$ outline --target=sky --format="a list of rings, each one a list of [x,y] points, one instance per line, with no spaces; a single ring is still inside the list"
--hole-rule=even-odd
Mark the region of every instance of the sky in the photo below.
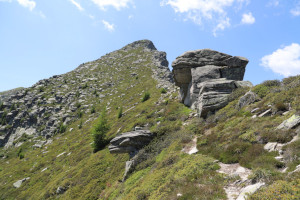
[[[132,42],[143,39],[148,39],[152,41],[158,50],[166,52],[170,67],[175,58],[187,51],[208,48],[235,56],[242,56],[249,59],[244,79],[250,81],[254,84],[259,84],[265,80],[278,79],[300,74],[300,0],[50,0],[0,0],[0,92],[18,87],[29,87],[40,80],[71,71],[82,63],[97,59],[109,52],[119,49]]]

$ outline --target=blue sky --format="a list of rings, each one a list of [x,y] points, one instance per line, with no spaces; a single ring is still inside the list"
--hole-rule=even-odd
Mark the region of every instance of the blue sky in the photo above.
[[[148,39],[153,41],[158,50],[166,51],[170,64],[176,57],[189,50],[208,48],[233,55],[247,57],[250,61],[246,69],[245,79],[257,84],[265,80],[274,79],[281,79],[288,76],[300,74],[300,0],[144,0],[5,0],[0,0],[0,91],[6,90],[18,87],[29,87],[39,80],[70,71],[76,68],[81,63],[94,60],[107,53],[118,49],[134,41],[142,39]]]

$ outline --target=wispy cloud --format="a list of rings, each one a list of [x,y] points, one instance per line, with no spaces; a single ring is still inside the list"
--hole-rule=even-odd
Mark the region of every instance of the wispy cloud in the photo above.
[[[111,6],[118,10],[121,10],[121,8],[126,8],[131,3],[133,3],[133,0],[92,0],[100,9],[104,10],[108,7]]]
[[[32,0],[17,0],[20,5],[24,7],[29,9],[30,11],[34,11],[33,10],[36,6],[36,2]]]
[[[230,27],[231,23],[230,25],[230,20],[227,16],[226,18],[220,21],[214,29],[213,32],[213,34],[216,38],[217,36],[217,32],[220,31],[224,30],[225,28]]]
[[[261,60],[261,66],[265,67],[272,70],[272,71],[285,77],[287,77],[293,75],[300,74],[300,45],[296,43],[292,43],[291,45],[278,49],[271,54],[269,55],[264,56]]]
[[[214,24],[213,33],[216,37],[216,32],[222,30],[231,26],[229,17],[227,14],[228,9],[235,6],[239,10],[241,6],[245,4],[247,5],[250,1],[248,0],[191,0],[164,0],[159,4],[162,6],[170,6],[174,9],[175,13],[184,14],[187,20],[190,20],[199,25],[203,25],[206,22],[210,22],[208,23]]]
[[[79,3],[74,0],[69,0],[72,4],[76,6],[79,11],[84,11],[84,9]]]
[[[278,0],[270,0],[267,4],[267,6],[272,7],[277,7],[280,3],[280,1]]]
[[[103,20],[102,21],[102,22],[105,28],[106,29],[111,32],[115,30],[115,25],[108,22],[109,21]]]
[[[0,2],[9,2],[9,3],[13,1],[11,0],[0,0]]]
[[[254,24],[255,23],[255,19],[252,14],[251,12],[247,13],[244,13],[242,17],[241,23],[244,24]]]
[[[300,16],[300,1],[297,6],[294,8],[290,10],[290,13],[294,16]]]

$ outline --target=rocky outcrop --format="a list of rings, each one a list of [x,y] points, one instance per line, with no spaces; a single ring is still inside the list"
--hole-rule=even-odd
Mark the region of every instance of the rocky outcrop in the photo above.
[[[186,105],[198,110],[201,117],[206,117],[209,112],[213,112],[223,107],[228,103],[227,96],[235,89],[239,87],[248,87],[253,85],[251,83],[242,81],[244,76],[245,70],[248,60],[242,57],[232,56],[208,49],[189,51],[178,57],[176,59],[172,64],[175,84],[180,87],[180,93],[182,102]]]
[[[146,145],[152,140],[154,136],[153,135],[150,131],[146,130],[137,130],[135,131],[127,132],[120,135],[111,140],[110,143],[109,149],[110,153],[128,153],[132,155],[133,155],[140,149]]]
[[[150,143],[154,136],[149,130],[138,130],[136,129],[135,131],[127,132],[120,135],[111,140],[110,143],[109,149],[110,153],[114,154],[123,153],[127,153],[129,154],[131,159],[125,163],[125,170],[122,181],[125,181],[130,173],[134,170],[134,168],[136,165],[137,154],[139,150],[145,146]]]

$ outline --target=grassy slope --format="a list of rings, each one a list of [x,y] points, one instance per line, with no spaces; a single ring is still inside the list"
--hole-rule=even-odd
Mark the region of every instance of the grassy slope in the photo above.
[[[112,60],[108,58],[116,53],[106,55],[104,59],[91,62],[92,65],[99,65],[93,70],[83,69],[84,78],[97,78],[92,82],[87,83],[88,102],[84,103],[96,106],[96,114],[91,114],[82,108],[76,112],[83,111],[83,116],[68,126],[66,132],[53,137],[53,143],[45,146],[41,149],[31,149],[35,139],[43,138],[25,138],[26,142],[17,149],[1,150],[1,154],[7,157],[0,160],[0,199],[54,199],[58,198],[65,199],[141,199],[145,197],[153,199],[170,197],[176,195],[170,188],[179,188],[189,187],[192,195],[195,189],[193,184],[199,182],[201,177],[205,177],[210,180],[218,180],[222,178],[214,172],[217,167],[212,158],[199,155],[193,156],[185,155],[180,151],[186,139],[190,141],[191,138],[182,126],[182,120],[187,118],[190,110],[171,97],[177,94],[162,94],[160,89],[156,87],[156,81],[151,78],[152,70],[151,57],[149,52],[145,52],[141,49],[133,49],[127,52],[123,51],[118,52],[118,59]],[[158,136],[145,150],[146,157],[140,159],[135,173],[124,183],[119,182],[124,172],[125,162],[129,159],[129,155],[111,155],[107,148],[96,153],[92,153],[90,129],[96,122],[96,117],[105,105],[108,109],[108,121],[111,127],[106,138],[111,138],[119,132],[126,132],[138,125],[148,125]],[[64,83],[56,84],[68,84],[69,88],[63,92],[76,91],[80,82],[77,77],[77,72],[74,71],[64,75]],[[109,94],[99,101],[97,95],[93,95],[89,88],[89,84],[96,84],[100,85],[107,82],[115,82],[113,86],[97,94]],[[224,191],[220,190],[222,184],[222,180],[220,185],[209,183],[203,185],[208,187],[210,192],[214,196],[224,196]],[[56,85],[49,85],[41,90],[42,94],[46,99],[50,92],[55,90]],[[13,187],[13,183],[26,177],[31,178],[18,189]],[[58,185],[68,189],[64,194],[56,195]],[[151,96],[149,100],[141,103],[141,99],[147,90]],[[121,106],[125,114],[118,120],[117,114]],[[17,153],[21,147],[25,158],[19,159]],[[132,62],[143,58],[143,62],[136,64]],[[137,78],[132,76],[133,72],[138,74]],[[77,125],[83,124],[82,129]],[[184,183],[191,184],[187,187]],[[58,157],[62,152],[66,153]]]
[[[121,52],[122,56],[118,59],[98,66],[94,71],[85,71],[86,77],[101,77],[94,81],[100,84],[109,81],[118,81],[113,87],[103,91],[101,94],[112,93],[99,101],[98,97],[91,95],[90,104],[96,105],[96,114],[85,113],[82,118],[69,125],[67,130],[73,128],[72,132],[68,131],[55,137],[53,143],[40,149],[32,149],[33,142],[29,141],[21,146],[26,158],[18,159],[17,150],[2,151],[8,158],[0,159],[0,199],[155,199],[176,199],[179,192],[184,195],[178,199],[225,199],[226,195],[222,188],[226,183],[226,179],[215,171],[219,166],[213,161],[217,159],[226,163],[238,162],[242,165],[254,170],[253,181],[265,180],[271,187],[261,191],[250,198],[257,199],[284,199],[296,199],[299,194],[299,173],[295,173],[291,176],[279,173],[277,168],[284,167],[282,163],[275,160],[276,153],[267,153],[259,141],[272,141],[285,142],[291,138],[294,132],[276,132],[275,129],[281,122],[300,110],[299,98],[300,94],[299,77],[285,79],[283,83],[269,82],[256,86],[253,90],[261,96],[263,100],[239,110],[236,109],[237,99],[248,90],[238,90],[231,96],[232,100],[229,105],[204,121],[200,119],[188,119],[190,110],[166,94],[161,94],[160,89],[156,88],[156,83],[151,77],[151,62],[147,54],[140,49],[136,49],[129,52]],[[129,155],[111,155],[106,148],[96,153],[92,153],[91,145],[92,141],[89,130],[96,122],[95,118],[109,101],[108,119],[111,128],[106,137],[112,138],[118,131],[125,132],[138,125],[147,125],[159,136],[140,152],[141,156],[135,170],[124,183],[119,182],[123,175],[125,162],[129,159]],[[254,108],[267,109],[270,104],[276,111],[281,103],[291,104],[292,110],[287,116],[277,115],[253,119],[250,111]],[[287,163],[290,171],[294,170],[296,165],[300,164],[299,159],[300,154],[299,142],[286,146],[291,158]],[[187,155],[181,152],[182,147],[195,136],[199,136],[198,147],[200,151],[197,155]],[[13,186],[13,182],[26,177],[32,178],[16,190]],[[142,103],[141,99],[146,90],[151,93],[150,99]],[[64,194],[56,195],[57,186],[68,188]],[[120,107],[125,111],[129,109],[120,119],[116,118]],[[70,72],[66,77],[72,78],[76,79],[76,72]],[[145,58],[144,62],[137,64],[132,63],[139,58]],[[132,72],[137,72],[138,78],[130,76]],[[134,53],[135,57],[131,56],[124,60],[124,56]],[[82,120],[83,126],[80,130],[78,126]],[[56,157],[63,152],[67,152],[63,156]],[[127,95],[121,97],[122,92]],[[273,185],[276,191],[272,192]],[[45,90],[50,91],[51,87]]]

